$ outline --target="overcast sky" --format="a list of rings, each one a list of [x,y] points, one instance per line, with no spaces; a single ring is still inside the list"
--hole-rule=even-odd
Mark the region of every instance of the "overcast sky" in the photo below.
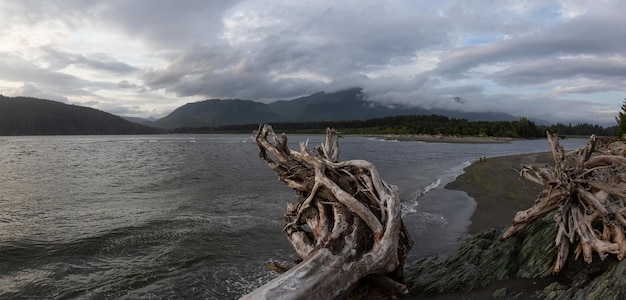
[[[626,0],[539,0],[535,1],[479,0],[393,0],[224,1],[220,0],[108,0],[104,1],[62,0],[0,0],[0,93],[6,96],[31,96],[97,108],[117,115],[162,117],[183,104],[208,99],[247,99],[268,102],[357,86],[362,87],[369,100],[394,104],[469,111],[497,111],[555,122],[587,122],[612,126],[626,94]]]

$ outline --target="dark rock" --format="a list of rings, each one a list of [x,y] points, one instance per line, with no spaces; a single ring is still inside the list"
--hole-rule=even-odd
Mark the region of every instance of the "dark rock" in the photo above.
[[[556,259],[555,240],[557,229],[553,220],[553,214],[548,214],[544,218],[537,220],[525,230],[504,241],[499,240],[505,228],[485,230],[472,236],[457,250],[444,259],[433,257],[425,258],[408,265],[405,279],[411,296],[428,296],[473,291],[487,286],[495,282],[517,277],[524,278],[542,278],[552,276],[556,281],[535,293],[539,299],[626,299],[626,260],[620,262],[614,255],[609,255],[604,261],[594,254],[593,264],[588,264],[581,259],[575,260],[573,247],[565,267],[559,276],[550,275]],[[497,289],[492,296],[516,298],[520,295],[508,295],[508,290]]]

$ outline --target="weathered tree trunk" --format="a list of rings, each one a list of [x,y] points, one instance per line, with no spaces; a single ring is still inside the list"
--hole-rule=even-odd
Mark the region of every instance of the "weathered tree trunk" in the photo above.
[[[626,254],[626,240],[624,234],[626,227],[626,157],[605,153],[604,145],[599,145],[596,137],[592,134],[587,146],[566,154],[558,142],[558,135],[546,134],[551,147],[555,163],[553,168],[547,167],[541,168],[531,165],[524,165],[519,176],[544,186],[544,189],[531,208],[517,213],[511,225],[503,235],[503,239],[510,237],[524,228],[533,221],[556,209],[554,219],[558,227],[556,242],[558,251],[553,273],[559,273],[565,265],[572,245],[576,246],[574,252],[577,259],[581,253],[586,263],[591,263],[594,251],[601,260],[609,254],[616,254],[620,261]]]
[[[339,148],[338,144],[339,132],[327,128],[326,142],[316,149],[317,155],[308,151],[306,143],[300,143],[300,152],[287,148],[287,137],[283,134],[280,141],[270,125],[263,125],[254,133],[261,159],[276,172],[281,180],[296,192],[298,203],[287,201],[284,232],[296,252],[304,261],[247,295],[242,299],[334,299],[347,297],[363,280],[376,285],[390,297],[408,293],[403,281],[404,260],[413,243],[401,220],[400,200],[396,187],[386,183],[380,178],[375,166],[365,160],[354,160],[338,162]]]

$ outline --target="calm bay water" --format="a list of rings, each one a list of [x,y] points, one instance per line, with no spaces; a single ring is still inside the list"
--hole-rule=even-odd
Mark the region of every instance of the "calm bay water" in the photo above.
[[[257,148],[250,135],[156,135],[152,136],[78,136],[0,137],[0,298],[5,299],[135,299],[139,298],[236,299],[275,276],[263,266],[274,259],[289,266],[296,257],[281,232],[285,201],[294,199],[293,194],[258,157]],[[365,159],[375,164],[384,180],[398,186],[403,204],[404,219],[415,241],[410,259],[436,254],[443,254],[458,246],[476,203],[463,192],[444,190],[443,186],[461,173],[462,169],[478,158],[550,150],[546,140],[522,141],[500,144],[454,144],[386,141],[364,137],[346,137],[340,140],[340,160]],[[323,136],[296,136],[290,136],[289,147],[297,149],[299,141],[309,139],[310,148],[322,142]],[[586,140],[567,140],[562,142],[568,150],[584,146]]]

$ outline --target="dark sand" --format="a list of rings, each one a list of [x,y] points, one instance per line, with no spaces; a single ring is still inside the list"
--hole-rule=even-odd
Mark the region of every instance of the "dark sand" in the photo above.
[[[500,227],[509,225],[516,212],[531,207],[541,190],[540,186],[525,179],[521,179],[515,170],[521,169],[522,163],[543,166],[547,164],[552,164],[552,153],[536,153],[489,158],[482,162],[475,162],[464,170],[466,172],[444,187],[448,189],[464,191],[477,202],[477,207],[471,218],[472,222],[468,230],[471,235],[488,228]]]
[[[489,158],[484,161],[477,161],[465,169],[465,173],[461,175],[454,181],[446,185],[447,189],[459,190],[464,191],[477,202],[477,207],[471,218],[471,224],[468,230],[471,235],[489,228],[504,227],[510,225],[513,218],[517,211],[524,210],[531,207],[541,190],[540,186],[527,180],[521,179],[514,169],[519,170],[522,163],[530,163],[540,167],[553,162],[551,153],[535,153]],[[493,292],[501,288],[507,288],[507,295],[520,295],[515,299],[537,299],[532,296],[536,290],[542,289],[556,279],[550,277],[538,279],[515,278],[494,283],[482,289],[466,293],[458,293],[422,298],[411,298],[415,299],[493,299]]]

